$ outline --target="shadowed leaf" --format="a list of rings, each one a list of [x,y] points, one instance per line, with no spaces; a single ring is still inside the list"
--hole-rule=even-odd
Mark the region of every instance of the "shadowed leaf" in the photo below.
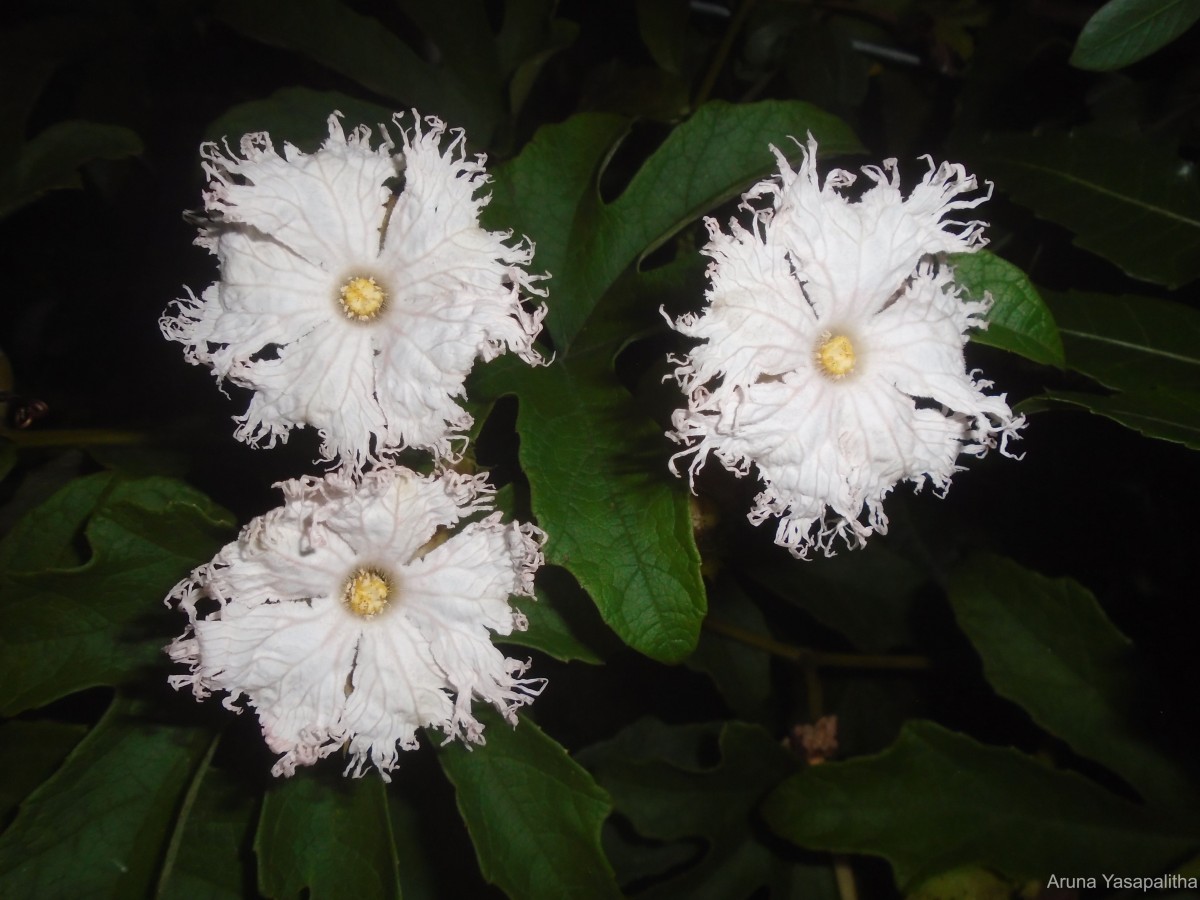
[[[475,847],[484,877],[513,897],[534,900],[613,898],[621,896],[599,842],[600,826],[611,810],[610,798],[561,747],[524,716],[515,729],[489,711],[479,717],[486,723],[487,744],[469,749],[458,742],[445,746],[438,756],[444,770],[457,791],[458,805]]]

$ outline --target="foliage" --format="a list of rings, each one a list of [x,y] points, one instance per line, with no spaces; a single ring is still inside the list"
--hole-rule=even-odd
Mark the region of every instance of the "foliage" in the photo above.
[[[1190,574],[1200,417],[1200,243],[1197,2],[1113,0],[1064,17],[1048,4],[971,0],[503,2],[381,3],[370,0],[18,5],[2,38],[6,91],[0,106],[0,220],[14,282],[3,316],[0,524],[0,896],[48,897],[772,897],[1034,897],[1052,875],[1195,875],[1200,841],[1193,644],[1200,629]],[[211,281],[211,266],[178,213],[199,203],[198,143],[262,130],[311,150],[334,109],[371,126],[412,107],[465,129],[470,151],[489,154],[487,226],[532,239],[535,271],[549,273],[543,368],[499,358],[471,374],[467,398],[477,422],[464,466],[490,471],[504,509],[548,533],[528,630],[504,639],[549,685],[513,730],[489,713],[484,746],[425,744],[405,757],[393,781],[342,779],[338,756],[277,782],[255,720],[168,690],[165,645],[185,624],[161,602],[175,584],[276,501],[269,484],[313,469],[313,439],[258,454],[230,440],[232,404],[158,336],[154,321],[183,285]],[[988,250],[946,259],[970,299],[990,298],[987,329],[973,332],[967,354],[1028,418],[1021,462],[989,460],[960,475],[946,500],[899,489],[887,498],[891,532],[836,558],[795,561],[744,519],[757,483],[707,467],[692,492],[667,466],[675,447],[662,435],[682,400],[667,359],[688,349],[663,319],[698,310],[706,286],[703,217],[739,218],[738,196],[774,169],[771,144],[795,161],[806,134],[820,142],[822,172],[898,158],[910,186],[918,155],[957,162],[990,183]],[[836,746],[813,747],[814,723],[836,715]]]

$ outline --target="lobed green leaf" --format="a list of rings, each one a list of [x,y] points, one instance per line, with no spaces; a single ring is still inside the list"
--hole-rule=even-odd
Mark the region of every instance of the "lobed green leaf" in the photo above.
[[[561,661],[580,661],[598,665],[603,661],[597,650],[575,633],[578,627],[583,635],[605,627],[597,620],[595,608],[590,604],[586,595],[568,572],[556,566],[545,566],[537,572],[536,603],[523,597],[514,601],[528,621],[529,629],[499,638],[499,642],[537,649]]]
[[[742,719],[763,720],[771,699],[770,656],[760,648],[748,646],[704,628],[695,649],[685,662],[689,667],[707,674],[727,705]],[[709,587],[709,623],[715,619],[753,634],[770,635],[767,623],[760,609],[731,576],[720,574]]]
[[[518,158],[497,170],[489,222],[529,236],[537,245],[536,266],[551,271],[551,314],[545,323],[560,353],[566,352],[599,301],[625,269],[702,214],[738,194],[775,167],[768,145],[773,143],[793,157],[800,149],[790,139],[812,133],[822,145],[823,156],[856,151],[861,147],[848,126],[833,116],[802,102],[767,101],[737,106],[721,102],[709,102],[673,131],[639,169],[620,196],[606,204],[595,187],[601,169],[630,125],[623,117],[582,113],[561,124],[541,128]],[[555,184],[556,190],[547,194],[545,184]]]
[[[206,139],[214,141],[228,140],[233,147],[244,134],[265,131],[269,133],[277,149],[281,151],[285,140],[313,153],[328,136],[327,120],[335,110],[344,114],[343,123],[347,130],[364,123],[377,135],[379,124],[391,125],[393,110],[381,105],[361,100],[336,91],[320,91],[299,87],[282,89],[261,100],[249,101],[232,106],[205,128]]]
[[[520,399],[517,428],[521,435],[520,460],[529,479],[533,512],[548,536],[544,551],[548,562],[568,568],[593,599],[605,623],[626,643],[652,658],[674,663],[687,655],[695,645],[705,609],[705,597],[693,535],[686,491],[670,477],[665,458],[652,450],[662,439],[652,423],[638,411],[612,374],[579,360],[557,362],[547,368],[493,368],[476,382],[482,389],[513,391]]]
[[[258,860],[258,888],[270,898],[308,897],[312,899],[349,897],[376,898],[400,898],[398,859],[393,838],[384,782],[373,772],[360,779],[325,778],[307,773],[274,783],[264,797],[253,847]]]
[[[247,37],[301,54],[353,80],[382,97],[417,106],[421,114],[437,114],[454,126],[467,128],[473,140],[486,144],[497,124],[499,115],[489,96],[472,94],[453,71],[426,62],[404,41],[375,18],[360,13],[339,0],[314,0],[299,6],[285,0],[257,0],[254,4],[228,0],[217,5],[217,15],[227,24]]]
[[[1153,703],[1129,641],[1107,618],[1092,594],[1071,579],[1049,579],[998,556],[975,556],[958,567],[950,578],[949,597],[959,624],[982,658],[985,676],[999,694],[1023,706],[1040,726],[1066,742],[1077,753],[1101,763],[1131,783],[1149,803],[1196,808],[1200,784],[1160,751],[1137,725],[1140,710]]]
[[[1109,71],[1125,67],[1152,54],[1184,33],[1200,18],[1200,0],[1111,0],[1094,13],[1085,25],[1077,41],[1070,59],[1071,64],[1083,70]]]
[[[772,829],[801,847],[884,856],[891,863],[902,891],[930,877],[961,866],[982,866],[1014,879],[1044,878],[1052,873],[1102,872],[1129,875],[1166,871],[1200,845],[1200,829],[1157,817],[1144,807],[1119,798],[1073,772],[1055,769],[1011,748],[991,747],[927,721],[908,722],[895,744],[879,755],[809,767],[785,781],[767,800],[762,810]]]
[[[62,722],[13,720],[0,724],[0,829],[6,824],[21,802],[38,786],[50,776],[85,734],[85,726]]]
[[[531,900],[614,898],[621,896],[599,842],[601,825],[612,809],[608,796],[558,743],[543,733],[527,716],[513,729],[488,710],[480,717],[486,724],[486,746],[469,748],[456,741],[444,747],[439,754],[441,765],[456,790],[459,810],[473,840],[483,876],[513,897]]]
[[[683,897],[705,900],[750,895],[765,887],[771,896],[789,897],[794,883],[803,897],[837,897],[831,869],[826,865],[810,866],[778,855],[752,828],[756,808],[766,793],[798,768],[797,760],[762,728],[737,722],[708,725],[670,726],[645,718],[628,727],[611,740],[589,747],[579,757],[596,773],[598,781],[611,792],[618,812],[629,820],[639,834],[662,841],[702,841],[703,853],[689,865],[673,865],[671,875],[637,896],[660,898]],[[714,739],[720,755],[715,765],[703,761]]]
[[[218,548],[233,524],[228,514],[198,492],[177,481],[163,478],[127,479],[104,472],[73,481],[23,518],[0,545],[0,712],[9,715],[41,705],[86,687],[117,684],[135,670],[160,660],[164,633],[182,628],[182,621],[173,624],[161,604],[171,587]],[[80,559],[73,542],[80,528],[92,556]]]
[[[134,131],[122,126],[79,120],[69,120],[52,124],[21,147],[18,158],[0,182],[0,217],[5,216],[51,190],[82,187],[79,167],[95,160],[115,160],[137,155],[144,151],[141,139]]]
[[[70,900],[83,897],[149,897],[177,809],[191,776],[213,738],[205,729],[155,723],[146,714],[146,709],[119,697],[56,773],[25,800],[13,824],[0,837],[0,877],[6,896]]]
[[[159,881],[156,900],[237,900],[248,895],[254,887],[254,860],[250,853],[261,793],[250,788],[231,772],[211,765],[211,752],[197,768],[177,818],[171,842]]]

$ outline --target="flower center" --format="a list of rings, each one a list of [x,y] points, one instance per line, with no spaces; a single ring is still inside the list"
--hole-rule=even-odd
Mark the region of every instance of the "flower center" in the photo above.
[[[816,358],[823,372],[832,379],[840,379],[853,372],[856,360],[853,346],[847,335],[836,335],[826,332],[822,337],[822,341],[816,352]]]
[[[391,585],[387,577],[377,570],[364,568],[359,570],[347,581],[343,594],[344,601],[352,612],[364,618],[371,618],[383,611],[388,605],[392,591]]]
[[[386,302],[387,296],[384,290],[373,277],[356,276],[349,279],[340,289],[339,300],[346,317],[362,322],[375,318]]]

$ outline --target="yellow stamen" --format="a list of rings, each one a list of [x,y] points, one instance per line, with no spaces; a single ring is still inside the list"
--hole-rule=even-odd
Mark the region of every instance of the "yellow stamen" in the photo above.
[[[366,321],[375,318],[386,302],[387,297],[386,293],[373,277],[356,276],[349,279],[340,290],[339,300],[346,317],[360,321]]]
[[[359,569],[347,582],[342,596],[351,611],[364,618],[371,618],[383,611],[389,603],[392,589],[388,578],[379,571],[371,569]]]
[[[833,335],[827,332],[816,352],[816,358],[821,368],[826,375],[834,379],[840,379],[853,372],[856,360],[853,346],[847,335]]]

